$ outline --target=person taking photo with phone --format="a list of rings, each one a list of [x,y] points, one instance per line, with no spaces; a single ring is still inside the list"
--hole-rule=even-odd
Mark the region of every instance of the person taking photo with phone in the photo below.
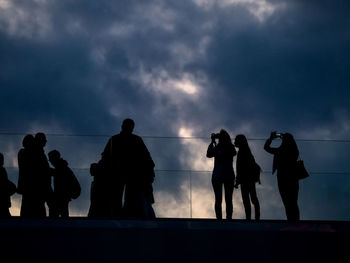
[[[267,152],[274,155],[273,162],[273,168],[272,173],[276,173],[274,172],[277,171],[277,177],[278,187],[285,209],[287,220],[292,221],[296,221],[300,219],[300,214],[298,204],[299,180],[295,171],[296,165],[299,155],[299,151],[296,143],[293,137],[290,133],[281,133],[271,132],[270,136],[265,143],[264,148]],[[271,142],[276,139],[281,139],[282,141],[280,147],[271,147]]]

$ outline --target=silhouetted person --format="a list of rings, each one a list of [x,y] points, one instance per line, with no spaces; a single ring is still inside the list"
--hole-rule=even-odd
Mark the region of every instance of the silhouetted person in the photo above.
[[[69,203],[72,199],[73,184],[75,183],[76,178],[72,170],[68,166],[68,162],[62,158],[60,154],[56,149],[48,153],[50,163],[55,167],[52,170],[52,175],[54,179],[53,199],[52,202],[53,209],[52,214],[49,215],[52,217],[69,217]]]
[[[21,194],[22,195],[27,193],[29,189],[30,180],[29,180],[33,171],[34,156],[35,140],[33,135],[29,134],[23,138],[22,144],[23,148],[19,150],[18,155],[18,162],[19,172],[17,188],[17,193]],[[23,199],[22,197],[22,201],[23,203]]]
[[[125,195],[125,202],[129,208],[125,209],[127,218],[128,216],[134,217],[134,214],[140,215],[136,210],[138,210],[143,200],[139,197],[144,195],[139,193],[144,192],[145,181],[149,181],[149,173],[154,167],[154,163],[148,150],[141,137],[138,136],[132,133],[135,125],[134,121],[131,119],[125,119],[122,124],[121,131],[119,134],[113,136],[109,140],[102,154],[102,161],[107,165],[108,169],[110,184],[110,188],[105,190],[111,194],[111,217],[117,218],[123,216],[122,203],[122,199],[125,186],[128,185],[129,193]]]
[[[256,184],[259,180],[260,168],[256,163],[254,158],[249,147],[247,139],[244,135],[237,135],[234,142],[235,146],[239,149],[237,154],[236,167],[236,174],[237,174],[235,186],[241,185],[241,193],[246,215],[246,219],[249,220],[251,219],[251,202],[253,203],[255,210],[255,219],[258,220],[260,219],[260,206],[256,191]]]
[[[11,195],[13,195],[16,191],[16,185],[8,179],[8,176],[6,170],[3,166],[4,164],[4,157],[2,153],[0,153],[0,217],[10,217],[11,215],[9,209],[11,206]]]
[[[93,180],[91,184],[90,197],[90,206],[88,214],[88,217],[101,218],[106,218],[111,216],[110,198],[110,194],[108,189],[110,189],[110,183],[107,177],[108,175],[104,164],[101,159],[98,163],[92,163],[90,166],[90,173],[92,177],[93,175]]]
[[[279,191],[285,208],[286,214],[288,220],[299,220],[300,218],[299,210],[298,205],[298,199],[299,183],[298,178],[295,172],[295,168],[299,153],[297,145],[292,135],[288,133],[280,134],[275,133],[277,132],[271,132],[270,137],[266,142],[264,148],[268,152],[274,155],[273,164],[273,174],[277,169],[277,178]],[[276,148],[271,147],[272,140],[277,138],[281,138],[282,142],[280,146]]]
[[[47,142],[46,137],[44,133],[39,132],[35,136],[35,159],[36,181],[36,188],[39,195],[40,195],[40,199],[44,201],[44,205],[45,217],[46,213],[45,203],[47,203],[49,210],[51,205],[53,194],[52,196],[53,191],[51,185],[51,176],[49,163],[45,153],[44,148]]]
[[[34,137],[30,133],[24,137],[22,143],[23,147],[18,153],[18,165],[19,169],[18,186],[17,192],[22,195],[22,199],[20,215],[22,217],[45,217],[46,213],[45,208],[45,201],[38,186],[40,183],[39,178],[37,173],[36,160],[36,151],[35,141]]]
[[[212,140],[208,147],[207,153],[206,157],[210,158],[214,157],[214,167],[212,175],[212,183],[214,191],[215,197],[215,211],[217,219],[222,219],[222,190],[224,185],[225,192],[226,214],[226,219],[232,219],[233,208],[232,199],[233,192],[234,188],[235,174],[233,168],[233,157],[237,154],[234,146],[232,143],[230,136],[226,131],[222,129],[219,134],[211,134],[211,140]],[[217,145],[216,139],[220,140]]]

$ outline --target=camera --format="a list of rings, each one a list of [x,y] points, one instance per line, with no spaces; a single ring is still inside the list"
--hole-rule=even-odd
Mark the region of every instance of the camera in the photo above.
[[[283,133],[277,133],[276,131],[272,131],[274,132],[271,132],[270,138],[273,139],[281,138],[281,140],[284,135]]]
[[[282,138],[283,137],[283,133],[275,133],[275,137],[278,138]]]

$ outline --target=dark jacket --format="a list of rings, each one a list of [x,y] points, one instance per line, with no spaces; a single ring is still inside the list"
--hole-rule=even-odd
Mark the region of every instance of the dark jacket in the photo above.
[[[75,180],[75,176],[71,169],[68,167],[68,163],[64,159],[60,159],[57,164],[55,168],[56,169],[52,169],[52,175],[54,179],[54,190],[53,190],[55,198],[57,199],[69,201],[71,200],[71,189],[73,180]]]
[[[155,165],[148,150],[141,137],[133,134],[125,134],[121,133],[112,137],[108,142],[102,154],[102,159],[106,164],[109,167],[110,173],[113,177],[117,177],[124,180],[138,180],[141,175],[141,178],[144,171],[149,171],[153,169]]]
[[[36,148],[35,151],[35,164],[34,162],[35,168],[34,166],[35,172],[34,177],[31,179],[35,181],[36,185],[36,191],[41,194],[44,199],[47,200],[50,196],[52,193],[51,180],[50,171],[50,167],[48,161],[48,160],[44,151],[42,148]]]
[[[234,180],[235,178],[235,174],[233,168],[233,158],[236,154],[235,146],[231,145],[225,145],[218,143],[216,146],[213,142],[208,146],[207,153],[207,157],[210,158],[214,157],[214,167],[212,175],[212,179],[215,180],[223,181],[230,180]]]
[[[254,174],[256,171],[254,170],[255,166],[255,159],[251,152],[247,149],[240,149],[238,152],[237,156],[236,165],[236,174],[237,172],[236,183],[239,184],[252,182],[256,182],[256,178],[254,178]]]
[[[19,194],[26,195],[34,196],[37,195],[36,186],[35,180],[33,179],[36,175],[35,164],[35,152],[31,149],[26,148],[22,148],[18,153],[18,166],[19,170],[18,183],[17,187],[18,187],[17,191]]]
[[[271,147],[270,145],[272,141],[271,139],[268,139],[264,145],[264,149],[269,153],[274,155],[273,164],[273,168],[272,173],[275,173],[276,169],[279,172],[286,172],[290,173],[294,172],[294,171],[299,154],[298,148],[296,146],[290,147],[283,147],[283,145],[279,146],[281,147],[275,148]]]

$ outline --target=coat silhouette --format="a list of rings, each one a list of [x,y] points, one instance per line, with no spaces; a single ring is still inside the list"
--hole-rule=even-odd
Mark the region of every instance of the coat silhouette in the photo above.
[[[226,131],[222,129],[219,134],[212,134],[211,138],[212,140],[208,147],[206,156],[209,158],[214,158],[214,167],[212,175],[212,183],[215,196],[215,211],[217,219],[222,219],[222,189],[224,186],[225,192],[226,214],[226,219],[232,219],[233,208],[232,199],[233,192],[234,188],[235,174],[233,168],[233,158],[236,154],[235,148],[231,141],[230,135]],[[216,143],[215,139],[219,140],[218,144]]]
[[[50,171],[49,163],[45,154],[44,149],[47,141],[44,133],[37,133],[34,138],[32,135],[26,135],[23,140],[23,148],[19,151],[18,156],[19,175],[18,184],[18,193],[23,195],[22,196],[21,212],[20,213],[21,217],[46,217],[46,212],[45,201],[50,206],[49,202],[51,198],[52,194]]]
[[[52,207],[50,217],[69,217],[69,203],[75,196],[80,194],[73,193],[77,190],[74,190],[74,185],[78,182],[72,170],[68,167],[68,163],[66,160],[62,159],[60,154],[57,150],[53,150],[48,154],[50,163],[55,167],[51,170],[54,181],[54,185],[52,203]],[[77,187],[80,188],[80,185]],[[80,192],[80,190],[77,191]]]
[[[280,134],[275,133],[277,132],[271,132],[270,137],[265,143],[264,148],[269,153],[274,155],[273,162],[273,173],[277,170],[277,179],[279,191],[285,208],[286,215],[288,220],[299,220],[300,218],[298,203],[299,181],[295,169],[297,160],[299,155],[299,151],[295,141],[292,135],[288,133]],[[276,148],[270,146],[272,141],[277,138],[281,138],[282,142],[280,146]]]
[[[155,176],[153,167],[146,167],[144,171],[140,171],[140,176],[133,180],[127,181],[125,192],[125,200],[123,212],[124,216],[129,218],[150,219],[155,218],[155,213],[151,205],[154,203],[153,189],[152,185]]]
[[[246,215],[246,219],[249,220],[251,219],[251,202],[253,203],[255,210],[255,219],[258,220],[260,219],[260,206],[256,191],[256,183],[259,181],[260,167],[256,164],[255,159],[250,150],[247,139],[244,135],[237,135],[235,139],[235,146],[239,149],[238,151],[236,163],[236,174],[237,172],[236,182],[235,186],[241,185],[241,193]]]
[[[19,169],[18,184],[18,193],[22,195],[22,198],[20,214],[21,217],[46,217],[45,205],[45,201],[39,193],[38,190],[37,180],[36,159],[35,157],[36,149],[34,136],[29,134],[25,136],[22,142],[23,147],[18,153],[18,165]]]
[[[10,217],[11,215],[9,209],[11,206],[11,195],[13,195],[16,191],[16,185],[8,179],[8,176],[5,168],[3,167],[4,163],[4,157],[2,153],[0,153],[0,217]]]
[[[90,166],[90,173],[92,177],[93,175],[93,180],[91,184],[90,197],[90,207],[88,213],[88,217],[101,218],[107,218],[111,216],[110,183],[108,176],[108,173],[106,169],[106,166],[101,159],[98,163],[92,163]]]
[[[50,167],[48,160],[48,159],[45,153],[44,148],[45,147],[47,142],[46,137],[44,133],[37,133],[35,136],[35,167],[37,175],[37,183],[38,189],[43,198],[45,202],[49,202],[50,199],[52,194],[51,180]]]
[[[111,217],[116,218],[124,216],[141,218],[139,210],[142,206],[141,203],[145,201],[143,193],[146,187],[148,188],[147,193],[150,191],[149,188],[151,182],[150,178],[155,174],[149,175],[154,167],[154,163],[148,150],[141,137],[138,136],[132,133],[135,125],[134,121],[130,119],[125,119],[122,124],[122,128],[120,133],[111,137],[108,142],[102,154],[102,160],[107,166],[109,183],[110,188],[105,190],[110,193],[110,196]],[[124,210],[122,202],[124,191],[126,184],[128,189],[128,194],[125,194],[125,201],[126,207]]]

